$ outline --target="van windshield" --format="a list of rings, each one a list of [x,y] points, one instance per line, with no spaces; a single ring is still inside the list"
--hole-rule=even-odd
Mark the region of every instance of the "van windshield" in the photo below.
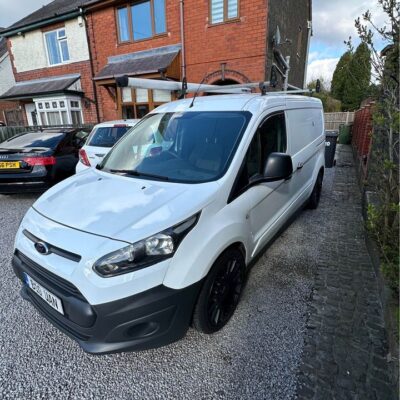
[[[98,168],[113,173],[123,173],[129,175],[177,182],[198,183],[212,181],[220,178],[227,170],[238,145],[251,117],[251,112],[231,111],[229,112],[183,112],[150,114],[124,136],[105,158]]]

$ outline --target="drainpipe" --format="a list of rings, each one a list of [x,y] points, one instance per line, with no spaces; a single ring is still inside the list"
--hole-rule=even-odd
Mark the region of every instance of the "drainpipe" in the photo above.
[[[306,53],[305,68],[304,77],[303,88],[306,88],[307,80],[307,72],[308,66],[309,52],[311,39],[312,33],[312,21],[307,21],[308,25],[308,29],[307,48]]]
[[[182,50],[181,48],[182,68],[182,82],[186,77],[186,73],[185,44],[184,22],[184,0],[180,0],[180,15],[181,35],[181,42]]]
[[[97,124],[98,123],[100,123],[100,115],[99,111],[98,102],[97,89],[96,84],[93,79],[94,75],[94,68],[92,55],[91,44],[88,25],[87,19],[86,15],[83,15],[83,11],[84,10],[80,9],[82,17],[83,17],[85,24],[86,35],[88,47],[90,63],[91,77],[93,94],[94,98],[96,113]]]

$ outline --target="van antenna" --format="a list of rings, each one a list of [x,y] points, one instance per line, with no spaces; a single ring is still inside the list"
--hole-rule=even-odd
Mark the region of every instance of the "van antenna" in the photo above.
[[[196,91],[192,101],[189,107],[190,108],[192,108],[194,104],[194,102],[200,91],[201,86],[205,83],[204,82],[206,79],[208,75],[207,73],[203,78],[199,85],[198,89]]]

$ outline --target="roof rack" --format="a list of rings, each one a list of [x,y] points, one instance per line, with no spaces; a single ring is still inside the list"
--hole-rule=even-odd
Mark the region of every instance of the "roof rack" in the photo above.
[[[270,81],[260,82],[252,82],[241,84],[223,85],[225,86],[204,84],[204,79],[199,83],[188,83],[185,78],[182,83],[165,79],[161,80],[137,78],[132,78],[125,75],[116,78],[116,82],[119,87],[126,87],[146,89],[175,91],[180,93],[180,98],[184,98],[187,93],[194,93],[194,99],[201,92],[225,94],[237,94],[250,93],[255,89],[259,89],[262,95],[266,95],[271,94],[275,95],[280,94],[307,94],[312,95],[312,93],[320,91],[320,84],[318,80],[316,90],[307,89],[303,89],[289,84],[290,62],[290,56],[284,57],[280,51],[274,48],[274,56],[277,62],[272,64]],[[278,84],[278,74],[282,79],[282,91],[275,90]]]
[[[176,91],[185,94],[203,92],[207,93],[228,94],[242,94],[251,93],[253,89],[260,89],[262,95],[293,94],[311,94],[315,92],[315,90],[307,89],[303,89],[290,85],[287,86],[287,90],[279,91],[269,91],[267,90],[274,87],[270,81],[262,82],[253,82],[242,84],[223,85],[225,86],[203,84],[199,83],[185,83],[174,81],[139,78],[132,78],[125,75],[116,78],[117,87],[126,87],[146,89],[161,90]]]

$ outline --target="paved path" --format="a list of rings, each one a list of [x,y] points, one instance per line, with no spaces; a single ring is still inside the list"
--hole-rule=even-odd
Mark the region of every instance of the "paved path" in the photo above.
[[[386,358],[388,348],[374,270],[369,258],[364,239],[360,192],[357,184],[355,170],[352,165],[353,160],[350,146],[340,146],[337,155],[338,162],[333,175],[325,183],[322,211],[326,223],[318,227],[318,234],[324,238],[324,245],[319,254],[312,299],[309,308],[309,317],[297,392],[300,399],[382,399],[388,400],[396,398],[390,384],[389,367]]]

